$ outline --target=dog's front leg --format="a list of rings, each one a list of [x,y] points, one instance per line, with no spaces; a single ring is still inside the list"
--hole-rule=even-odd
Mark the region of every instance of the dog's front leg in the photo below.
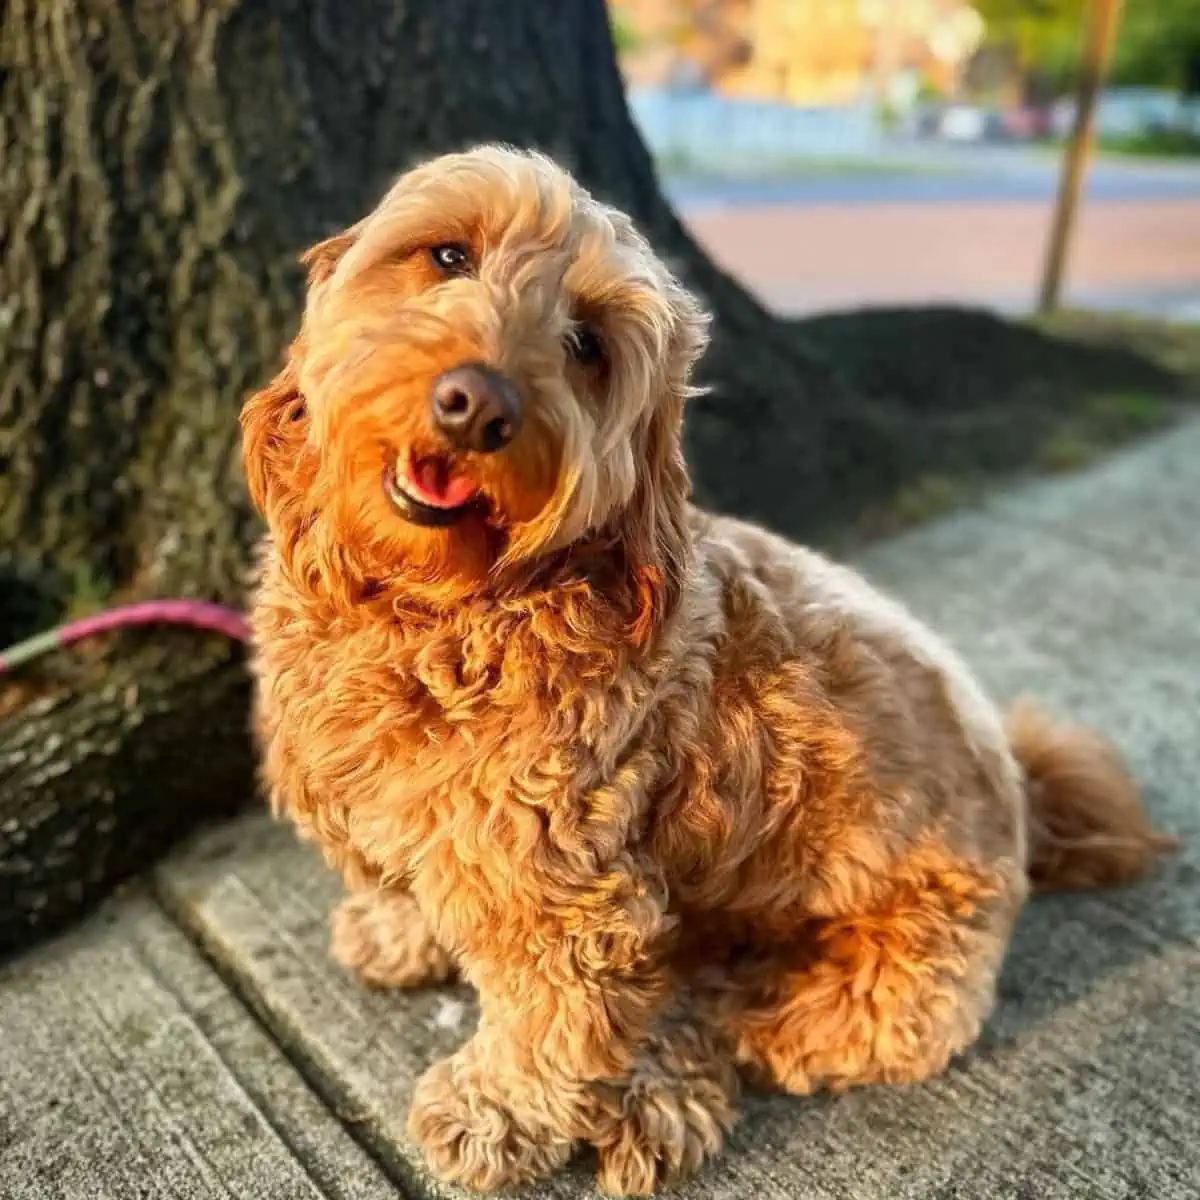
[[[354,891],[342,900],[332,916],[332,954],[336,961],[356,974],[360,980],[370,986],[384,988],[417,988],[443,983],[455,974],[453,958],[436,940],[414,897],[404,888],[376,886]]]
[[[462,957],[465,973],[479,990],[482,1012],[479,1030],[458,1053],[434,1065],[417,1084],[409,1128],[440,1178],[482,1190],[531,1181],[564,1165],[578,1142],[610,1142],[620,1116],[622,1087],[672,988],[666,958],[672,927],[661,892],[641,880],[612,873],[566,892],[560,887],[515,917],[510,906],[490,930],[481,928]]]

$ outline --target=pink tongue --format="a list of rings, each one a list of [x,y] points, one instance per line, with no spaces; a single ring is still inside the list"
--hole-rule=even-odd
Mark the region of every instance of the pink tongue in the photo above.
[[[419,501],[433,507],[448,509],[460,507],[472,499],[476,491],[474,484],[467,477],[451,475],[444,460],[432,457],[413,461],[410,466],[408,482],[411,490]]]

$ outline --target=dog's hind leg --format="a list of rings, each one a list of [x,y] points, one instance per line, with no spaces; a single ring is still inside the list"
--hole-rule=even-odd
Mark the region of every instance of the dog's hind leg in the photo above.
[[[1023,893],[1020,882],[1008,886],[962,870],[900,889],[887,910],[819,923],[799,962],[783,963],[754,982],[745,1006],[730,1018],[728,1027],[738,1044],[738,1058],[751,1078],[792,1093],[806,1094],[821,1088],[840,1090],[861,1084],[918,1082],[935,1074],[975,1041],[993,1005],[996,979]]]

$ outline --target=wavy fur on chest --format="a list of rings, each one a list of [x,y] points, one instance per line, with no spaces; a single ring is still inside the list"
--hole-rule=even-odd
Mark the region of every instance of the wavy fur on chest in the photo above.
[[[619,891],[636,877],[629,904],[649,885],[670,929],[681,915],[723,915],[738,937],[784,935],[798,920],[857,907],[898,859],[930,852],[936,839],[979,857],[1020,860],[1019,782],[999,722],[952,656],[898,609],[877,598],[857,576],[747,526],[694,517],[694,555],[678,605],[650,647],[634,647],[584,584],[548,591],[518,603],[468,605],[449,619],[399,611],[331,615],[291,586],[281,565],[269,561],[255,616],[267,779],[275,804],[316,837],[333,863],[356,880],[407,881],[432,904],[461,909],[466,891],[479,911],[446,932],[469,942],[468,926],[502,927],[513,908],[581,909],[589,892]],[[964,792],[981,802],[963,810]]]

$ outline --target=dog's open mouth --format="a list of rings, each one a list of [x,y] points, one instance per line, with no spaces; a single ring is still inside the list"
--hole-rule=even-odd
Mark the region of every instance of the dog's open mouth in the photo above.
[[[402,453],[385,473],[384,484],[390,500],[404,518],[416,524],[431,526],[450,526],[471,513],[483,511],[485,500],[476,484],[447,458],[439,455],[419,456]]]

